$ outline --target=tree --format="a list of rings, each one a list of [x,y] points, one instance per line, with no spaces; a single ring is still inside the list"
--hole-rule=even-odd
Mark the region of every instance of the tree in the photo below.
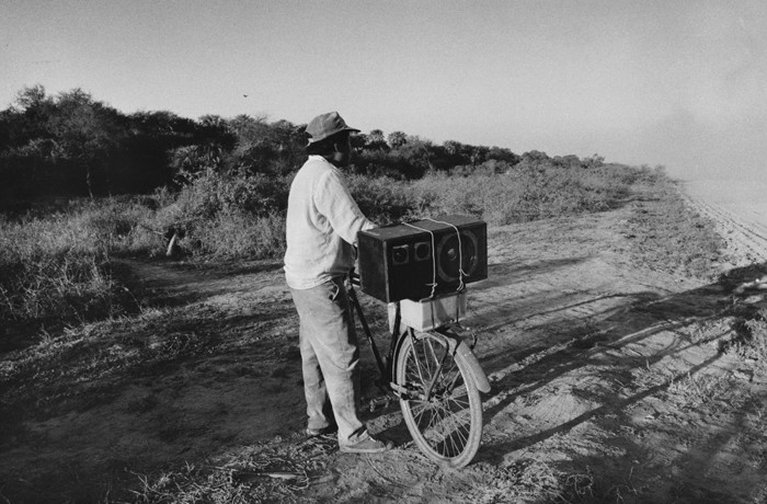
[[[460,154],[462,144],[456,141],[448,140],[443,143],[443,146],[447,154],[451,156],[456,156]]]
[[[521,156],[514,153],[510,150],[505,148],[501,148],[497,146],[492,146],[489,150],[487,154],[487,159],[492,159],[498,161],[502,161],[506,162],[511,165],[517,164],[521,160]]]
[[[37,107],[46,102],[50,102],[50,99],[46,96],[46,92],[44,86],[38,84],[31,87],[26,87],[17,93],[16,103],[20,108],[22,112],[23,112],[32,108]]]
[[[368,135],[362,133],[358,133],[350,137],[351,144],[353,151],[358,152],[362,151],[368,143]]]
[[[604,166],[605,157],[596,153],[591,156],[583,159],[582,164],[584,168],[598,168]]]
[[[265,117],[252,118],[242,114],[229,122],[229,129],[235,134],[236,140],[233,154],[233,166],[250,174],[260,173],[283,176],[296,169],[301,163],[305,156],[306,137],[304,124],[297,126],[286,120],[280,120],[270,124]]]
[[[388,145],[386,142],[384,134],[382,130],[378,129],[373,129],[375,130],[371,130],[367,136],[367,143],[365,146],[366,149],[373,150],[388,150]]]
[[[407,135],[401,131],[396,131],[389,134],[388,139],[388,144],[392,149],[396,149],[402,147],[407,143],[408,139]]]
[[[121,116],[116,110],[93,100],[92,96],[81,89],[77,88],[71,91],[62,93],[57,97],[55,113],[51,115],[48,121],[50,133],[60,146],[66,159],[71,162],[74,169],[84,173],[88,193],[92,198],[97,190],[103,191],[109,189],[109,160],[116,151],[126,133]]]
[[[575,169],[583,167],[582,166],[581,160],[575,155],[572,154],[564,156],[555,156],[552,160],[553,165],[561,168],[570,169]]]

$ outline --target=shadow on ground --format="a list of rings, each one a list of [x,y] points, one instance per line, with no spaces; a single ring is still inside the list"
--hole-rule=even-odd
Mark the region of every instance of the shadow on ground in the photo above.
[[[767,263],[729,270],[709,285],[665,296],[651,291],[609,295],[626,301],[594,315],[584,324],[575,324],[568,330],[557,329],[556,341],[548,340],[544,345],[512,349],[485,356],[481,364],[489,374],[498,376],[487,402],[492,405],[485,410],[485,423],[489,424],[534,397],[548,394],[547,389],[571,375],[574,389],[569,392],[591,407],[559,422],[544,422],[545,426],[520,435],[495,436],[483,445],[475,461],[501,465],[512,453],[523,454],[535,446],[568,433],[587,423],[596,424],[606,432],[642,431],[632,410],[639,402],[663,393],[683,381],[710,372],[725,356],[724,351],[739,335],[740,327],[731,324],[706,332],[699,329],[700,325],[725,320],[736,312],[754,311],[764,306],[764,297],[757,291],[742,288],[767,272]],[[670,477],[678,483],[663,482],[665,491],[678,502],[722,502],[733,497],[721,493],[703,479],[718,457],[728,456],[737,437],[744,432],[744,419],[753,415],[767,394],[763,389],[747,397],[732,398],[725,420],[711,420],[713,426],[707,441],[690,441],[690,447],[662,463],[675,468]],[[631,436],[614,434],[613,448],[622,455],[616,457],[584,455],[582,450],[573,449],[568,460],[560,464],[568,470],[597,468],[610,487],[600,489],[606,502],[616,500],[616,482],[622,482],[624,494],[620,501],[632,492],[638,495],[630,480],[639,478],[641,460],[648,448],[640,441],[631,441]],[[719,348],[701,360],[688,362],[682,369],[661,369],[661,377],[651,384],[636,382],[637,370],[650,369],[662,361],[670,362],[702,346]],[[495,331],[520,321],[519,317],[507,316],[515,310],[512,299],[508,305],[494,308],[498,314],[507,313],[506,320],[489,327]],[[567,303],[566,294],[544,294],[540,296],[549,300],[560,295],[563,299],[556,307],[536,312],[532,316],[571,308],[579,303]],[[529,272],[505,267],[500,267],[511,277]],[[542,269],[552,274],[552,264],[544,264]],[[574,264],[577,259],[561,261],[561,265]],[[671,426],[668,438],[676,436]],[[601,296],[582,302],[590,304]],[[587,502],[603,502],[596,498]]]

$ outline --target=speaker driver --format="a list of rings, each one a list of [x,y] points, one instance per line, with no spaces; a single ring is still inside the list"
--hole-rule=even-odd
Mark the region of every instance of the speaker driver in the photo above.
[[[477,238],[474,233],[466,232],[460,232],[460,242],[461,252],[459,255],[459,240],[455,233],[451,232],[443,236],[439,242],[436,250],[438,259],[437,263],[439,276],[442,281],[447,282],[455,282],[459,280],[461,258],[462,260],[462,267],[465,278],[471,276],[476,268],[478,263],[478,249]]]
[[[392,265],[401,265],[409,263],[409,245],[401,245],[393,247],[392,252]]]
[[[431,247],[429,242],[419,242],[415,244],[414,249],[415,260],[420,261],[428,260],[431,256]]]

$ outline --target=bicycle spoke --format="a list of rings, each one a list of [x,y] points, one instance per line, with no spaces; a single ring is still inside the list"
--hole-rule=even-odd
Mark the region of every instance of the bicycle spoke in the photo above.
[[[440,380],[440,385],[442,390],[446,392],[452,391],[456,383],[461,377],[460,371],[455,367],[454,363],[449,367],[452,369],[447,369],[443,370],[442,377]]]
[[[461,452],[468,442],[469,427],[465,423],[464,419],[459,417],[468,406],[468,402],[455,399],[451,397],[433,404],[421,403],[413,406],[413,413],[418,425],[422,427],[425,435],[430,439],[435,448],[447,455],[455,455]]]
[[[481,433],[481,416],[477,418],[475,399],[477,392],[472,383],[467,381],[466,369],[462,368],[457,356],[451,353],[446,340],[442,337],[429,333],[419,333],[418,338],[411,334],[399,361],[399,383],[408,391],[403,397],[402,407],[408,426],[419,446],[430,458],[447,461],[455,467],[463,467],[473,456],[479,444],[477,433]]]
[[[432,358],[431,362],[435,363],[434,364],[434,368],[435,370],[438,366],[441,359],[438,358],[433,345],[432,340],[431,338],[427,338],[425,339],[426,345],[424,345],[424,346],[428,345]],[[425,350],[424,348],[424,352],[425,354]]]
[[[425,383],[426,379],[424,376],[424,372],[422,369],[419,361],[421,360],[416,357],[414,360],[415,361],[414,365],[416,369],[419,383],[421,384]],[[414,351],[416,351],[415,349],[414,347]]]

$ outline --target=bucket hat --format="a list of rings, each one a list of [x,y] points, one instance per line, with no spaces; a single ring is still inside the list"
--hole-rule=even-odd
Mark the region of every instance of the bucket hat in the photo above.
[[[339,113],[335,111],[319,115],[310,121],[305,131],[310,135],[308,145],[318,142],[338,133],[346,131],[355,132],[359,132],[359,129],[349,127]]]

